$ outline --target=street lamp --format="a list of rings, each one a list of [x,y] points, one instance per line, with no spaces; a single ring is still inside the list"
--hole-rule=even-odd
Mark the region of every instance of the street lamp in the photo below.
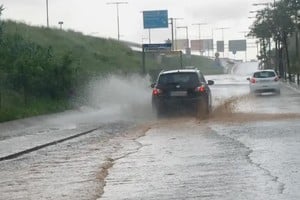
[[[47,24],[47,28],[49,28],[49,18],[48,5],[48,0],[46,0],[46,12]]]
[[[225,45],[224,36],[224,31],[225,29],[229,29],[229,27],[219,27],[221,28],[216,28],[216,30],[221,30],[222,32],[222,40]],[[223,52],[223,57],[224,59],[224,54],[225,50]]]
[[[181,20],[184,18],[169,18],[171,26],[171,30],[172,42],[172,50],[177,50],[177,46],[176,42],[174,44],[174,40],[175,42],[177,37],[177,32],[175,27],[175,31],[174,28],[175,26],[176,28],[176,22],[177,20]],[[174,38],[175,36],[175,39]]]
[[[225,29],[229,29],[229,27],[223,27],[219,28],[216,28],[216,30],[222,30],[222,39],[224,42],[224,31]]]
[[[263,6],[268,6],[272,3],[266,3],[268,2],[264,3],[255,3],[251,4],[254,6],[258,6],[265,5]]]
[[[198,35],[199,39],[198,37],[199,41],[199,52],[201,55],[201,48],[200,44],[201,36],[201,25],[207,25],[207,23],[195,23],[191,25],[197,25],[198,27]]]
[[[245,41],[246,39],[246,43],[245,56],[245,62],[247,62],[247,34],[245,34],[250,32],[248,31],[242,31],[238,33],[243,33],[244,35]]]
[[[179,26],[175,28],[181,29],[182,28],[186,30],[186,36],[187,44],[187,48],[189,48],[189,44],[188,40],[189,42],[188,37],[189,39],[188,34],[188,26]]]
[[[119,5],[122,4],[128,4],[128,2],[110,2],[106,4],[111,5],[113,5],[111,4],[116,5],[117,13],[117,26],[118,36],[118,40],[120,40],[120,36],[119,25]]]
[[[190,55],[189,41],[188,30],[188,26],[180,26],[175,28],[181,29],[180,28],[186,29],[186,43],[187,41],[186,54],[189,55]]]
[[[62,26],[64,22],[63,21],[59,21],[58,23],[60,26],[60,30],[62,30]]]

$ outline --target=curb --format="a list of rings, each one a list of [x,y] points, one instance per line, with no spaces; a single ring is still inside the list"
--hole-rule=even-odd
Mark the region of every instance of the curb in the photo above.
[[[282,81],[283,84],[287,87],[293,90],[298,93],[300,93],[300,86],[299,86],[295,83],[291,83],[287,81]]]
[[[6,156],[0,157],[0,163],[1,161],[10,160],[21,156],[38,150],[44,148],[58,144],[81,136],[86,135],[95,131],[99,129],[101,127],[98,127],[90,130],[66,137],[62,139],[57,140],[44,144],[33,147],[16,153],[11,154]]]

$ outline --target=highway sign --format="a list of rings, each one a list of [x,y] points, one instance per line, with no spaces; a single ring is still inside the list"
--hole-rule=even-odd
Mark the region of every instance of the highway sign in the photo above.
[[[144,29],[162,28],[168,28],[168,10],[155,10],[151,11],[143,11],[143,17],[144,25]]]
[[[174,41],[174,45],[176,50],[183,50],[189,47],[189,40],[185,39],[178,39]]]
[[[217,41],[217,52],[224,52],[224,41]]]
[[[170,51],[171,49],[172,44],[170,43],[155,43],[153,44],[143,44],[143,46],[142,46],[144,51]]]
[[[191,49],[194,51],[208,51],[213,49],[213,39],[202,39],[200,40],[191,40]]]
[[[232,52],[242,51],[246,51],[247,46],[246,41],[247,40],[229,40],[229,51]]]

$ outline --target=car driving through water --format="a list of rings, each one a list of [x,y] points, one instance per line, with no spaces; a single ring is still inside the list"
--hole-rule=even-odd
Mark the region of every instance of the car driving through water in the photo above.
[[[158,116],[162,115],[169,111],[173,110],[186,109],[194,113],[200,117],[206,117],[211,110],[212,106],[212,102],[211,91],[208,85],[213,85],[214,81],[210,80],[206,81],[204,76],[199,69],[189,67],[189,69],[182,69],[163,71],[159,74],[156,83],[151,85],[153,89],[152,94],[152,105]]]
[[[279,80],[280,78],[275,71],[270,69],[265,69],[267,70],[259,70],[254,72],[250,78],[247,78],[247,80],[249,80],[250,93],[255,94],[259,94],[269,92],[271,92],[276,94],[280,94],[280,87]]]

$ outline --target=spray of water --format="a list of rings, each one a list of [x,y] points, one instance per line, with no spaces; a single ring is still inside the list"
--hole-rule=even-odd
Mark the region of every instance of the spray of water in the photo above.
[[[141,76],[137,74],[131,75],[111,75],[91,81],[88,87],[87,97],[87,104],[93,108],[101,110],[114,111],[116,115],[119,115],[120,119],[129,120],[135,120],[148,119],[153,117],[151,105],[151,99],[150,76]]]

